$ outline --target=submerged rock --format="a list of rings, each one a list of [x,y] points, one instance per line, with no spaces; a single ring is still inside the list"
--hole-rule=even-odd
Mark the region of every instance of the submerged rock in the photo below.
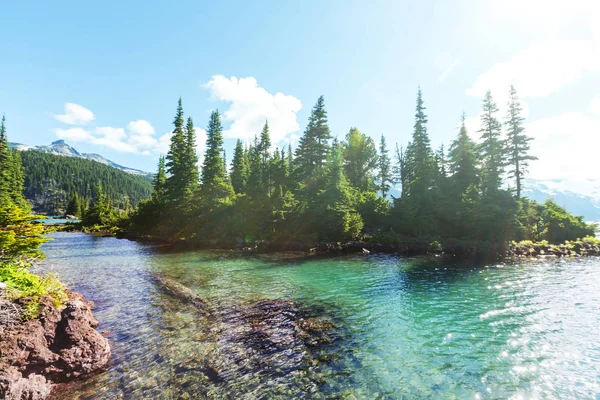
[[[188,329],[194,325],[193,340],[185,350],[175,351],[171,349],[160,357],[173,361],[173,382],[167,384],[195,394],[196,398],[232,398],[252,393],[252,398],[266,398],[276,392],[282,395],[289,391],[311,393],[324,383],[321,378],[315,375],[314,367],[321,362],[335,357],[334,345],[342,336],[332,321],[319,310],[297,301],[282,299],[260,299],[237,301],[229,299],[203,299],[194,323],[186,323]],[[165,292],[179,299],[187,299],[197,304],[196,297],[190,295],[183,285],[174,285],[172,280],[162,276],[155,280],[162,285],[167,285],[175,290],[165,288]],[[162,322],[169,324],[169,318]]]
[[[92,305],[76,293],[68,292],[69,300],[67,306],[61,310],[48,303],[44,304],[44,308],[39,318],[6,328],[0,338],[0,398],[12,400],[26,399],[31,400],[45,399],[50,393],[55,383],[67,382],[76,378],[88,375],[103,368],[108,364],[111,353],[109,341],[96,330],[98,323],[92,313]]]

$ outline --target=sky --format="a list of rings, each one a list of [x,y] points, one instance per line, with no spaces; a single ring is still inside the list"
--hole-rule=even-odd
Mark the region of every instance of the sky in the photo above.
[[[477,140],[482,97],[490,89],[504,117],[509,86],[514,84],[525,106],[526,132],[533,137],[532,152],[540,159],[531,164],[530,177],[542,179],[599,179],[596,159],[600,145],[600,0],[502,0],[412,1],[390,0],[356,1],[185,1],[169,2],[108,0],[101,2],[6,2],[0,14],[0,112],[6,116],[9,141],[41,146],[62,138],[81,152],[99,153],[122,165],[153,172],[159,155],[166,153],[178,98],[182,96],[185,115],[192,117],[197,128],[199,155],[204,152],[208,116],[216,108],[223,114],[226,154],[231,155],[236,139],[251,140],[268,120],[275,146],[295,145],[306,125],[310,110],[320,95],[324,95],[332,134],[342,140],[352,126],[378,140],[383,133],[390,145],[408,143],[412,129],[417,88],[421,86],[429,119],[428,127],[433,146],[448,145],[456,135],[461,114],[465,111],[470,135]]]

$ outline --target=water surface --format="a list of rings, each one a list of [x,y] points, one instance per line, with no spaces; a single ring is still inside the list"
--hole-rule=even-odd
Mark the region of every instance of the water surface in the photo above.
[[[47,258],[39,268],[58,273],[64,281],[96,304],[95,315],[101,324],[99,329],[109,331],[115,355],[108,370],[61,394],[61,398],[99,399],[126,398],[370,398],[395,399],[600,398],[600,261],[596,258],[533,263],[509,266],[468,266],[437,259],[411,259],[388,256],[348,257],[329,259],[292,259],[276,256],[244,257],[226,252],[195,251],[171,252],[151,245],[77,233],[52,233],[53,241],[43,245]],[[187,286],[221,310],[266,299],[291,300],[313,314],[333,322],[337,334],[329,345],[306,349],[306,354],[278,354],[300,359],[292,372],[221,367],[227,372],[215,379],[201,365],[204,359],[220,352],[225,344],[205,336],[206,323],[196,308],[161,292],[151,275],[158,272]]]

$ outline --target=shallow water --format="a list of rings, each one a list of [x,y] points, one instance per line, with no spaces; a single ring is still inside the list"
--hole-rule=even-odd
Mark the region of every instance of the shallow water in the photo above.
[[[453,264],[437,259],[408,259],[389,256],[345,257],[330,259],[292,259],[275,256],[241,257],[225,252],[193,251],[172,253],[151,245],[77,233],[52,233],[53,240],[43,246],[47,257],[39,269],[57,272],[66,283],[96,303],[95,315],[113,342],[113,359],[108,370],[59,394],[59,398],[103,399],[122,398],[375,398],[395,399],[600,398],[600,260],[594,259],[529,263],[525,265],[490,267]],[[222,365],[217,379],[202,366],[208,358],[215,362],[231,359],[227,341],[206,334],[210,321],[200,315],[197,308],[181,302],[160,291],[151,275],[158,272],[187,286],[222,311],[262,299],[291,299],[307,313],[333,322],[336,331],[330,343],[314,347],[301,346],[274,356],[295,360],[293,367],[282,371]]]

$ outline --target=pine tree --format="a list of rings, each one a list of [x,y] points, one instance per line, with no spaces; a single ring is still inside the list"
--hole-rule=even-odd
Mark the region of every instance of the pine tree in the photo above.
[[[386,198],[387,194],[391,188],[392,178],[391,162],[390,160],[389,153],[384,135],[382,134],[380,142],[379,152],[378,169],[378,186],[383,198]]]
[[[529,154],[531,137],[528,137],[524,132],[523,123],[524,119],[521,115],[522,109],[515,87],[511,86],[509,94],[508,113],[504,124],[507,129],[507,134],[508,176],[515,179],[516,187],[516,195],[518,199],[521,197],[523,183],[523,179],[528,170],[529,162],[538,158]]]
[[[261,132],[260,136],[260,140],[258,144],[257,151],[259,157],[260,163],[260,173],[261,189],[269,195],[271,191],[270,162],[271,157],[270,152],[271,145],[269,129],[268,122],[266,122]]]
[[[165,159],[162,155],[159,159],[158,165],[157,172],[153,180],[153,189],[154,187],[153,195],[153,199],[159,204],[163,203],[165,200],[167,192],[166,191],[166,182],[167,180],[165,166]]]
[[[502,139],[501,134],[501,125],[496,116],[498,108],[491,95],[491,91],[487,91],[483,101],[483,113],[481,117],[481,127],[479,131],[482,141],[479,147],[480,155],[482,162],[482,166],[483,182],[482,187],[485,193],[495,192],[499,189],[502,183],[502,173],[504,172],[505,158],[505,144]]]
[[[327,119],[327,114],[324,103],[324,97],[320,96],[311,113],[307,127],[303,135],[300,139],[298,147],[296,151],[296,165],[298,169],[300,180],[305,180],[313,178],[317,175],[324,165],[329,151],[329,140],[331,137]]]
[[[241,140],[237,139],[236,145],[231,166],[231,179],[232,185],[236,193],[240,194],[244,192],[246,188],[246,184],[248,177],[248,167],[244,148]]]
[[[407,192],[417,200],[421,199],[429,188],[431,188],[434,174],[434,159],[427,130],[427,119],[421,88],[418,89],[414,128],[412,136],[412,140],[407,147],[405,159],[405,170],[408,187]]]
[[[183,181],[184,189],[184,193],[187,195],[193,193],[198,186],[199,182],[198,157],[196,151],[196,134],[192,118],[190,116],[187,120],[186,131],[185,154],[184,160],[182,168],[185,172]]]
[[[393,183],[401,185],[401,195],[406,197],[408,187],[408,183],[406,169],[406,160],[404,148],[396,143],[395,154],[395,162],[393,168]]]
[[[469,137],[465,124],[465,116],[463,113],[462,122],[457,138],[451,144],[449,151],[449,168],[454,185],[455,191],[460,197],[464,194],[470,186],[476,186],[478,183],[478,177],[479,175],[477,163],[476,145],[473,140]]]
[[[13,169],[12,153],[9,146],[6,134],[5,117],[3,114],[0,124],[0,206],[6,205],[12,202],[12,193],[13,187],[12,183],[13,175],[12,173]]]
[[[360,132],[357,128],[351,128],[347,134],[345,142],[342,144],[344,161],[344,172],[350,183],[354,187],[362,191],[372,190],[374,186],[374,171],[378,164],[378,158],[376,146],[372,138],[365,134]]]
[[[211,114],[207,130],[207,139],[206,148],[202,171],[201,179],[202,187],[209,197],[214,199],[230,197],[233,193],[233,189],[230,182],[226,177],[226,173],[221,155],[223,150],[223,140],[221,120],[218,110],[214,110]]]
[[[70,199],[65,212],[65,216],[72,216],[81,217],[81,211],[80,207],[81,203],[78,195],[75,193]]]
[[[186,158],[188,154],[188,150],[186,144],[186,134],[184,131],[184,117],[181,96],[179,99],[175,118],[173,122],[174,128],[169,151],[166,158],[166,164],[168,175],[166,185],[168,196],[170,200],[178,200],[182,198],[186,189]]]

